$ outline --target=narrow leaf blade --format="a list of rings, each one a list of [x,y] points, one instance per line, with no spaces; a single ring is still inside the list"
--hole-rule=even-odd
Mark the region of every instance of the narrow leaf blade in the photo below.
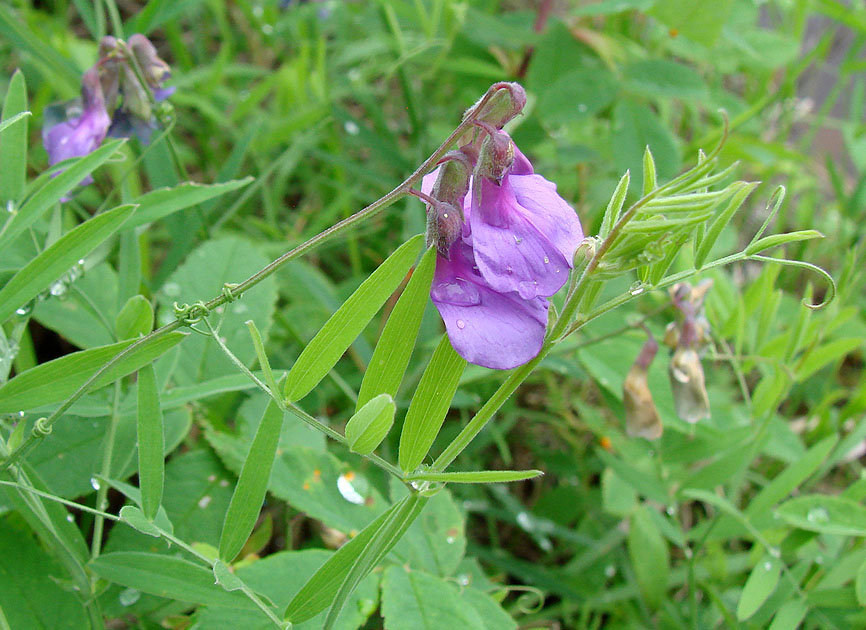
[[[36,296],[75,264],[79,259],[83,258],[115,232],[135,211],[135,206],[125,205],[94,217],[79,225],[63,236],[33,259],[11,279],[0,291],[0,323],[15,312],[14,311]]]
[[[227,511],[220,540],[219,549],[220,558],[226,562],[231,562],[242,549],[254,527],[264,500],[279,439],[285,412],[274,399],[270,399],[252,442]]]
[[[296,401],[307,395],[327,374],[388,298],[396,289],[415,260],[423,244],[423,235],[417,235],[402,245],[369,277],[360,286],[325,324],[306,347],[290,371],[285,390],[287,398],[291,401]]]
[[[139,209],[135,216],[124,226],[125,230],[140,226],[163,218],[181,210],[194,206],[245,186],[254,180],[253,176],[242,179],[208,185],[190,182],[169,188],[161,188],[147,193],[135,199],[132,203],[139,205]]]
[[[148,364],[138,371],[137,395],[138,411],[137,426],[139,469],[139,482],[143,512],[146,518],[152,521],[156,516],[162,499],[164,478],[164,445],[163,418],[153,364]]]
[[[422,376],[411,402],[404,423],[399,446],[399,464],[402,470],[408,472],[416,469],[424,459],[439,432],[459,383],[467,362],[454,351],[446,335],[443,336]]]
[[[3,135],[0,139],[0,202],[17,201],[23,192],[26,179],[28,121],[26,85],[23,73],[18,69],[11,78],[2,110],[2,123],[0,123],[0,131]]]
[[[361,386],[356,407],[357,411],[376,396],[383,393],[395,396],[402,380],[414,347],[418,332],[429,294],[436,262],[436,247],[428,249],[415,269],[410,280],[390,315],[372,356]]]
[[[498,471],[477,471],[455,472],[419,472],[406,477],[411,481],[427,481],[447,483],[503,483],[521,481],[543,475],[541,470],[500,470]]]

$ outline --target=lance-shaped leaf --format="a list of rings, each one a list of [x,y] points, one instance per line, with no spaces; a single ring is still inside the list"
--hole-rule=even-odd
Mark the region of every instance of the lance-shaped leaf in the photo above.
[[[0,387],[0,414],[38,408],[60,402],[68,398],[105,364],[132,344],[133,339],[117,343],[72,353],[37,366],[18,375]],[[145,341],[101,374],[93,383],[91,389],[97,389],[133,372],[150,363],[173,347],[186,337],[186,333],[172,332]]]
[[[71,268],[80,259],[84,257],[113,234],[134,211],[136,206],[125,205],[94,217],[74,228],[33,259],[11,279],[0,291],[0,322],[4,321],[17,309],[36,296]]]
[[[372,570],[389,552],[420,513],[428,499],[417,494],[412,494],[402,499],[381,515],[328,559],[291,601],[284,615],[286,619],[294,623],[300,623],[313,617],[330,605],[336,605],[339,592],[357,578],[362,569]]]
[[[406,476],[406,481],[426,481],[446,483],[504,483],[525,480],[545,474],[539,470],[497,470],[493,471],[438,472],[432,471],[422,471]]]
[[[414,262],[423,244],[423,235],[417,235],[402,245],[353,293],[324,325],[303,351],[289,373],[285,391],[287,398],[291,401],[299,400],[308,394],[327,374],[388,298],[397,288]]]
[[[436,247],[430,247],[414,270],[411,278],[394,308],[380,337],[364,376],[358,397],[356,411],[379,394],[385,393],[395,397],[402,380],[414,347],[423,314],[427,303],[436,262]]]
[[[26,86],[23,73],[18,69],[10,79],[6,97],[3,104],[0,145],[0,200],[5,206],[5,202],[18,200],[24,189],[26,177],[28,121]]]
[[[153,520],[157,513],[162,499],[164,476],[164,447],[163,418],[153,365],[149,364],[138,371],[137,394],[138,411],[137,424],[139,475],[139,482],[143,512],[147,519]]]
[[[31,226],[51,207],[94,170],[112,157],[123,144],[125,140],[120,139],[107,142],[93,152],[83,157],[68,161],[69,165],[65,167],[63,171],[54,177],[40,177],[41,185],[19,209],[17,213],[11,221],[0,239],[0,252],[15,238]]]
[[[424,372],[413,397],[404,422],[399,448],[399,466],[406,472],[414,470],[423,460],[433,443],[442,425],[467,362],[454,351],[446,335],[441,340]]]
[[[220,559],[230,563],[242,549],[254,527],[265,496],[278,443],[285,412],[274,399],[271,399],[265,410],[240,473],[238,481],[227,511],[220,540],[219,549]]]
[[[140,226],[163,218],[183,209],[191,207],[245,186],[254,180],[253,176],[242,179],[208,185],[191,182],[184,183],[175,187],[158,189],[147,193],[137,198],[132,202],[139,205],[139,210],[133,218],[124,226],[125,230]]]

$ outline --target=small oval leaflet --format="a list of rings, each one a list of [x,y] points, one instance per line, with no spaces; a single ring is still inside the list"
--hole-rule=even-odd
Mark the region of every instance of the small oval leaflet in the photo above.
[[[396,409],[393,399],[389,394],[379,394],[364,405],[351,417],[346,426],[345,433],[350,449],[354,452],[365,455],[371,453],[383,440],[392,426]]]

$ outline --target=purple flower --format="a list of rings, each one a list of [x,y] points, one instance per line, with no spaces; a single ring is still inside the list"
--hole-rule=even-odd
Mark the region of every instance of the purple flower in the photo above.
[[[102,91],[96,69],[92,68],[82,76],[82,103],[83,109],[80,115],[71,117],[43,130],[43,142],[49,157],[49,163],[53,165],[64,160],[89,154],[99,146],[105,137],[111,121],[106,109]],[[81,184],[86,185],[94,180],[88,176]]]
[[[527,362],[537,355],[541,348],[546,330],[548,303],[545,298],[523,299],[516,293],[504,293],[494,290],[479,272],[474,259],[472,247],[462,240],[458,240],[451,247],[450,260],[438,255],[431,293],[431,298],[443,319],[451,343],[457,353],[471,363],[494,369],[509,369]]]
[[[541,176],[533,173],[531,163],[522,155],[516,151],[512,162],[499,183],[495,178],[484,175],[477,176],[474,185],[469,223],[473,248],[480,271],[492,288],[502,292],[516,291],[524,300],[539,296],[548,297],[557,292],[566,281],[574,252],[584,236],[576,212],[556,193],[556,186]]]
[[[498,176],[488,172],[483,148],[469,187],[471,192],[438,208],[427,209],[441,227],[443,217],[434,215],[462,205],[464,223],[445,256],[440,248],[431,294],[432,299],[444,321],[449,338],[456,352],[471,363],[495,369],[509,369],[523,364],[535,357],[542,347],[547,323],[548,297],[557,292],[566,282],[574,253],[583,236],[580,223],[573,209],[557,194],[555,185],[533,172],[531,163],[513,144],[506,134],[501,134],[508,141],[500,155],[508,155]],[[434,184],[442,167],[422,179],[422,193],[436,198]]]

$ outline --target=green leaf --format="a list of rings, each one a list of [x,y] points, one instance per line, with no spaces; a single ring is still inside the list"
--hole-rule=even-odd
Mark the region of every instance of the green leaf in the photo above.
[[[178,557],[142,552],[115,552],[102,555],[91,561],[88,565],[96,575],[109,581],[150,594],[185,602],[245,608],[253,607],[253,603],[240,593],[226,591],[214,584],[213,571]]]
[[[4,321],[20,307],[36,296],[104,241],[112,235],[135,210],[135,206],[125,205],[96,216],[77,226],[59,239],[33,259],[11,279],[0,291],[0,322]]]
[[[18,375],[0,388],[0,413],[15,413],[20,410],[33,409],[60,402],[68,398],[105,364],[134,342],[129,340],[109,345],[72,353],[37,366]],[[188,334],[179,332],[172,332],[146,341],[103,373],[92,385],[90,389],[97,389],[133,372],[150,363],[184,339]]]
[[[58,87],[65,86],[73,89],[78,87],[81,73],[72,61],[59,53],[54,45],[34,34],[32,30],[16,16],[11,3],[0,4],[0,35],[16,50],[28,53],[51,70],[52,81],[57,81]]]
[[[406,472],[413,471],[420,465],[433,443],[443,423],[467,362],[454,351],[446,335],[443,335],[420,380],[407,412],[401,435],[399,449],[399,466]]]
[[[606,70],[598,68],[579,68],[562,73],[555,81],[546,85],[539,92],[538,107],[538,115],[542,117],[547,125],[573,125],[576,120],[593,116],[612,103],[617,93],[618,87],[616,78]]]
[[[368,402],[380,394],[388,394],[392,397],[396,396],[413,350],[424,311],[427,303],[436,262],[436,248],[431,246],[422,257],[406,287],[393,309],[383,330],[364,376],[356,405],[356,413]]]
[[[781,562],[771,556],[766,555],[756,564],[746,581],[737,606],[736,614],[739,621],[744,621],[752,616],[775,590],[780,578],[782,567]]]
[[[649,59],[632,62],[624,67],[623,74],[627,86],[636,91],[652,97],[673,98],[679,98],[693,100],[699,100],[705,96],[707,91],[704,81],[694,70],[687,66],[676,62],[664,59]]]
[[[747,246],[745,250],[746,256],[756,254],[768,249],[789,243],[818,238],[824,238],[824,235],[816,230],[803,230],[782,234],[777,234],[761,238]]]
[[[657,177],[657,171],[653,155],[648,145],[644,151],[643,162],[643,195],[646,196],[658,187]]]
[[[154,318],[153,308],[149,300],[141,295],[133,295],[124,305],[118,313],[115,319],[115,328],[118,340],[134,339],[147,334],[152,331]]]
[[[325,324],[302,352],[289,373],[285,391],[286,397],[291,401],[296,401],[307,395],[327,374],[384,303],[395,291],[416,259],[424,241],[423,235],[417,235],[402,245],[376,270],[360,286]]]
[[[494,470],[489,471],[445,472],[429,472],[421,471],[408,475],[406,479],[412,481],[427,481],[449,483],[505,483],[530,479],[545,474],[539,470],[527,470],[523,471],[515,470]]]
[[[4,249],[19,235],[41,218],[43,214],[77,185],[88,175],[114,155],[124,143],[123,139],[108,141],[93,152],[83,157],[69,161],[69,166],[56,176],[45,179],[43,183],[26,201],[19,209],[0,238],[0,252]]]
[[[392,397],[388,394],[380,394],[369,401],[349,419],[345,429],[345,433],[350,449],[354,452],[366,455],[372,452],[386,437],[393,423],[396,407]]]
[[[658,178],[663,181],[672,178],[679,169],[679,153],[676,142],[670,131],[648,106],[626,98],[618,101],[613,110],[614,127],[611,141],[616,169],[621,172],[627,170],[636,173],[641,172],[644,151],[648,145],[654,155],[658,171]]]
[[[278,609],[284,609],[291,599],[322,564],[332,556],[332,552],[321,549],[306,549],[301,551],[284,551],[275,553],[249,564],[235,567],[234,575],[257,593],[275,603]],[[195,614],[196,626],[210,630],[274,630],[274,623],[259,610],[227,608],[222,606],[207,606],[198,608]],[[364,580],[346,606],[337,626],[341,630],[357,630],[377,607],[379,576],[374,573]],[[324,620],[324,613],[293,627],[297,630],[321,630]]]
[[[783,499],[815,472],[832,450],[838,440],[838,436],[834,434],[822,440],[810,448],[806,454],[781,472],[771,481],[750,501],[744,513],[749,517],[756,517],[768,512],[777,502]]]
[[[237,556],[253,529],[265,498],[285,413],[276,401],[272,399],[268,404],[251,445],[226,514],[219,545],[220,559],[230,562]]]
[[[724,229],[752,191],[760,184],[756,182],[748,183],[740,182],[734,185],[737,189],[727,206],[719,214],[710,226],[699,244],[695,258],[695,267],[699,269],[702,267],[713,247]]]
[[[138,411],[137,420],[138,454],[138,472],[142,498],[142,506],[145,517],[151,520],[156,516],[162,499],[164,478],[164,424],[153,365],[149,364],[138,371],[137,394]]]
[[[146,517],[142,511],[136,507],[127,505],[121,508],[119,515],[121,520],[143,534],[154,537],[161,537],[162,534],[159,527],[154,522],[152,518]]]
[[[649,11],[651,15],[663,22],[670,28],[703,45],[711,47],[720,35],[731,11],[733,0],[720,0],[710,3],[695,3],[690,0],[657,0]]]
[[[11,629],[29,629],[78,630],[91,627],[79,597],[67,586],[62,568],[31,536],[10,523],[10,519],[5,518],[0,521],[0,556],[3,560],[0,564],[0,611],[5,615],[6,627],[0,621],[0,627]]]
[[[641,507],[632,514],[627,542],[628,551],[640,590],[648,605],[654,608],[660,606],[667,591],[670,566],[670,560],[667,542],[663,538],[646,507]]]
[[[371,569],[382,560],[399,539],[405,530],[418,515],[426,502],[426,498],[413,494],[396,503],[340,549],[325,562],[289,604],[284,615],[287,620],[298,623],[311,618],[330,606],[355,567]],[[362,561],[365,567],[359,566]]]
[[[796,630],[803,619],[808,612],[808,605],[798,598],[787,602],[781,606],[774,616],[773,621],[768,630]]]
[[[131,202],[138,205],[139,209],[135,216],[124,226],[125,231],[166,217],[176,212],[202,203],[206,201],[243,187],[253,181],[254,177],[247,177],[243,179],[207,185],[191,182],[184,183],[174,187],[157,189],[140,196]]]
[[[28,122],[26,119],[29,115],[25,80],[23,73],[17,69],[10,79],[2,110],[2,116],[0,144],[0,203],[5,207],[7,202],[19,200],[26,182]],[[16,121],[20,121],[16,126]]]
[[[615,224],[621,212],[625,199],[627,195],[630,181],[630,171],[627,170],[618,183],[605,211],[599,233],[599,238],[605,239]],[[645,151],[649,151],[648,145]]]
[[[573,7],[570,12],[573,16],[587,16],[610,15],[632,10],[641,11],[645,11],[650,8],[654,4],[656,0],[601,0],[590,4]]]
[[[796,377],[798,381],[804,381],[829,364],[841,359],[864,345],[864,340],[861,336],[837,339],[819,346],[812,347],[802,359],[796,369]]]
[[[463,630],[487,630],[483,619],[473,607],[466,604],[455,585],[423,571],[410,569],[402,566],[391,566],[385,571],[382,584],[382,608],[386,627],[390,630],[423,630],[454,627]]]
[[[218,560],[214,563],[213,572],[215,582],[227,591],[235,591],[244,588],[244,582],[232,572],[228,566],[222,560]]]
[[[776,513],[782,520],[794,526],[805,530],[828,534],[862,536],[866,536],[866,508],[856,502],[849,499],[837,496],[816,494],[798,497],[788,501],[777,508]]]

